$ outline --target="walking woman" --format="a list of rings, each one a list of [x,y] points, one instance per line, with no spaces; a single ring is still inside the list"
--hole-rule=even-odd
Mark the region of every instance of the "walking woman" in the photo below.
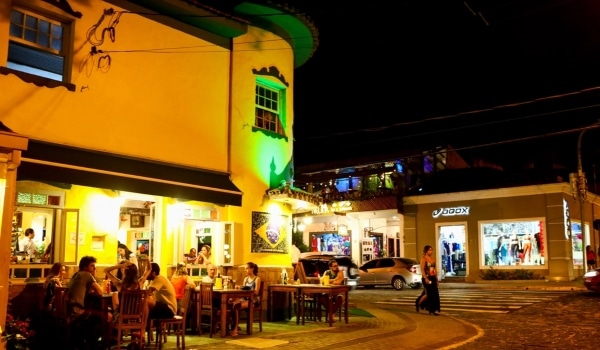
[[[431,245],[426,245],[423,251],[423,255],[420,262],[422,278],[424,289],[423,293],[416,299],[415,303],[417,312],[421,309],[427,309],[430,315],[438,316],[440,311],[440,302],[438,286],[439,282],[438,283],[435,259],[433,257],[433,249]]]

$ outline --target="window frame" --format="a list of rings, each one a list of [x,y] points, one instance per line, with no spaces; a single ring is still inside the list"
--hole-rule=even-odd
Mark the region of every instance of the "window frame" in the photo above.
[[[283,138],[287,140],[287,136],[285,130],[286,126],[283,120],[282,120],[286,111],[286,98],[287,88],[271,81],[257,76],[255,87],[254,119],[253,130],[256,131],[261,131],[270,136],[278,138]],[[277,110],[266,105],[269,103],[260,103],[259,99],[267,99],[270,101],[275,101],[268,96],[259,95],[259,89],[263,89],[270,92],[277,94],[277,101],[274,102],[277,104]],[[259,115],[259,112],[273,116],[275,120],[269,119],[264,115]],[[275,128],[266,127],[264,125],[275,124]]]
[[[33,83],[38,86],[55,87],[62,86],[71,91],[75,91],[75,85],[71,83],[72,75],[73,53],[75,23],[76,17],[66,14],[49,4],[37,0],[29,2],[14,1],[10,8],[10,14],[14,10],[54,24],[61,24],[62,30],[61,51],[58,53],[50,47],[45,47],[36,43],[26,40],[22,37],[16,37],[11,35],[10,30],[7,37],[8,41],[7,46],[6,57],[7,67],[0,67],[0,74],[8,75],[12,73],[27,82]],[[58,80],[14,68],[8,68],[9,56],[8,44],[14,44],[33,50],[38,51],[44,54],[58,55],[63,58],[62,76],[62,80]],[[9,17],[9,28],[12,23]]]

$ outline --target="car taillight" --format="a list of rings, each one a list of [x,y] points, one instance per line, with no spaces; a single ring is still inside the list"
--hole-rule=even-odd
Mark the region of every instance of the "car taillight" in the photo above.
[[[417,271],[417,267],[416,265],[412,265],[407,269],[411,272],[416,274],[418,273]]]

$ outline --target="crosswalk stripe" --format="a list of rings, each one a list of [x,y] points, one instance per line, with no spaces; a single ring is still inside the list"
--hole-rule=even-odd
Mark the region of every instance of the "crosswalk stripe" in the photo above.
[[[518,310],[526,306],[545,301],[553,300],[570,292],[566,291],[554,291],[550,292],[544,291],[500,291],[496,290],[492,291],[470,290],[440,290],[440,297],[443,311],[467,312],[478,313],[492,313],[503,314]],[[416,297],[407,295],[394,298],[387,301],[375,302],[379,304],[394,305],[404,307],[414,308]],[[526,301],[522,301],[526,297]]]
[[[442,299],[442,301],[446,305],[452,304],[458,306],[479,306],[479,305],[487,307],[506,307],[521,308],[521,307],[533,304],[532,302],[523,302],[517,303],[513,302],[509,303],[501,302],[491,303],[487,302],[484,304],[474,304],[473,302],[458,300],[454,300]],[[412,300],[403,300],[393,299],[388,302],[394,302],[398,304],[405,305],[414,305],[415,301],[413,297]],[[480,303],[483,301],[477,301]]]
[[[505,314],[511,312],[507,310],[488,310],[470,309],[456,308],[446,307],[444,304],[442,308],[444,312],[449,311],[473,312],[476,313],[495,313],[499,314],[501,313]],[[389,302],[377,302],[375,303],[380,304],[397,305],[397,303]],[[414,308],[414,304],[413,302],[413,306]]]

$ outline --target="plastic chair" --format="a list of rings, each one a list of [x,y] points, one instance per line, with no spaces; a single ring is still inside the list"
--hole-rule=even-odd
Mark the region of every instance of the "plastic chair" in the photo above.
[[[139,333],[139,343],[142,347],[144,343],[144,335],[148,313],[148,307],[147,302],[148,290],[125,290],[120,293],[118,318],[110,323],[111,332],[116,332],[116,348],[121,350],[121,344],[124,333],[128,330],[132,335],[132,343],[134,338],[133,335]]]

